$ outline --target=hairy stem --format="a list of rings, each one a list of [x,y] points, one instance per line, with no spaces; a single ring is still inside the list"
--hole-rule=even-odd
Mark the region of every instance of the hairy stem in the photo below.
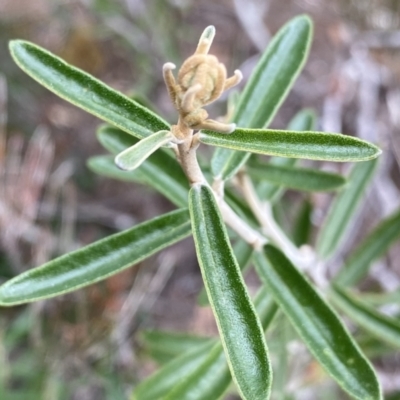
[[[193,131],[187,128],[184,132],[179,132],[179,137],[186,137],[184,141],[177,145],[178,151],[178,159],[188,179],[191,186],[198,184],[206,185],[209,186],[198,163],[196,152],[198,147],[198,143],[196,136],[192,136]],[[251,227],[236,214],[224,200],[221,192],[212,187],[213,192],[225,223],[233,229],[233,230],[256,250],[261,250],[262,246],[267,243],[267,239],[261,234]],[[179,124],[175,129],[179,129],[181,124]]]
[[[294,262],[301,265],[303,267],[308,263],[303,254],[301,254],[299,250],[284,233],[274,219],[269,204],[265,207],[260,201],[252,183],[248,176],[243,172],[240,172],[237,177],[244,196],[247,202],[260,224],[262,229],[262,232],[281,248],[288,257]]]

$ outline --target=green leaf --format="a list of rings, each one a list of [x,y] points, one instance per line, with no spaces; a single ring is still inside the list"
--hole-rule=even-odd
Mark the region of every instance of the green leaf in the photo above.
[[[115,157],[115,162],[118,167],[123,170],[132,171],[138,167],[152,154],[162,146],[170,143],[173,136],[171,132],[163,130],[155,133],[141,140],[133,146],[126,149],[120,153]]]
[[[253,252],[253,248],[243,240],[238,240],[233,247],[233,251],[237,261],[240,269],[243,273],[248,265],[251,258]],[[198,304],[201,306],[205,306],[209,305],[207,294],[204,287],[198,295]]]
[[[217,342],[215,339],[211,339],[206,343],[195,347],[190,351],[182,354],[174,359],[147,379],[136,386],[132,394],[132,400],[158,400],[171,390],[180,382],[199,367],[208,357],[212,348],[214,347]]]
[[[288,125],[288,130],[299,131],[311,131],[315,129],[315,124],[316,116],[313,110],[308,109],[304,109],[296,114],[293,118]],[[281,186],[274,185],[268,182],[262,182],[257,188],[257,192],[260,198],[274,202],[280,198],[284,191]],[[269,160],[271,164],[281,166],[294,166],[298,159],[291,158],[287,158],[273,157]]]
[[[213,309],[229,366],[233,377],[243,398],[249,400],[265,400],[269,396],[271,381],[271,371],[269,359],[262,329],[248,294],[236,260],[230,245],[226,230],[212,192],[207,186],[196,185],[189,191],[189,206],[196,251],[209,301]]]
[[[186,333],[165,331],[148,330],[140,332],[140,341],[146,352],[148,353],[158,361],[160,359],[169,361],[174,358],[194,348],[202,345],[205,343],[211,341],[209,337],[190,335]]]
[[[285,131],[260,129],[243,129],[239,128],[229,134],[223,134],[212,131],[201,131],[199,135],[200,141],[208,145],[225,147],[241,151],[246,151],[259,154],[272,155],[283,157],[342,162],[349,161],[363,161],[373,159],[379,156],[381,152],[379,148],[372,144],[357,138],[340,134],[313,132]]]
[[[209,339],[209,344],[203,343],[193,343],[194,348],[178,357],[164,366],[154,374],[141,383],[135,388],[132,400],[156,400],[174,391],[175,399],[183,399],[187,393],[191,393],[204,396],[199,399],[213,400],[213,396],[208,397],[202,392],[198,391],[198,386],[202,387],[204,381],[208,382],[207,390],[214,394],[218,399],[228,386],[231,379],[228,365],[226,360],[221,342],[213,339]],[[254,303],[262,324],[264,331],[269,326],[277,311],[277,307],[263,286],[257,294]],[[177,350],[181,344],[176,343],[174,338],[169,339],[166,336],[166,343],[161,336],[160,341],[167,347]],[[150,339],[153,345],[157,347],[156,341],[158,337],[157,333]],[[183,344],[192,339],[182,338]],[[230,380],[225,379],[227,374]]]
[[[369,400],[376,400],[381,399],[380,387],[374,372],[372,368],[357,346],[336,314],[331,308],[320,296],[304,277],[292,264],[281,251],[270,245],[265,245],[263,253],[255,253],[256,267],[261,279],[268,287],[271,294],[288,318],[311,352],[326,370],[339,384],[345,390],[356,399]]]
[[[328,214],[320,231],[316,246],[317,252],[321,258],[327,259],[331,256],[345,238],[345,232],[361,200],[364,196],[365,190],[373,175],[377,164],[377,160],[373,160],[368,162],[357,164],[352,168],[346,188],[339,193],[333,202],[329,210]]]
[[[309,53],[313,31],[313,24],[310,18],[304,14],[292,19],[280,29],[271,42],[254,70],[241,96],[233,121],[241,127],[263,128],[269,125],[294,83],[305,63]]]
[[[156,153],[152,154],[138,169],[132,172],[125,172],[119,171],[125,174],[136,174],[139,181],[146,184],[161,193],[173,203],[180,207],[186,207],[189,187],[187,179],[179,163],[168,153],[166,149],[159,149]],[[103,146],[113,154],[117,154],[129,147],[137,143],[137,139],[116,128],[108,126],[102,126],[97,133],[98,139]]]
[[[0,306],[10,306],[25,303],[66,293],[102,280],[119,272],[137,263],[164,248],[188,236],[191,232],[190,222],[187,209],[172,212],[143,223],[123,232],[115,234],[75,251],[62,256],[21,274],[0,286]]]
[[[178,399],[183,400],[187,399],[194,400],[215,400],[220,399],[221,395],[227,390],[231,381],[231,377],[226,359],[221,342],[219,341],[212,350],[206,360],[194,371],[182,380],[165,398],[165,400],[173,400]],[[254,304],[261,321],[264,331],[268,328],[274,317],[278,307],[268,294],[264,287],[261,287],[255,298]]]
[[[294,83],[304,65],[309,53],[313,31],[312,21],[304,14],[291,20],[279,30],[270,43],[253,72],[242,94],[233,120],[239,127],[248,128],[264,128],[269,125]],[[233,176],[236,172],[246,161],[249,155],[245,153],[239,153],[224,149],[218,149],[214,154],[212,162],[212,169],[214,176],[225,180]]]
[[[356,284],[367,273],[371,263],[381,257],[395,241],[400,238],[400,210],[398,210],[380,223],[368,236],[364,238],[360,245],[354,250],[335,279],[336,283],[342,286],[348,286]]]
[[[348,291],[343,290],[339,286],[335,285],[329,292],[329,297],[335,305],[339,308],[355,322],[373,335],[378,339],[386,342],[400,349],[400,322],[397,320],[384,315],[378,312],[359,299]]]
[[[309,199],[305,199],[302,204],[300,209],[297,214],[297,218],[295,221],[293,232],[293,241],[295,245],[299,247],[309,242],[312,230],[312,223],[311,218],[313,209],[313,205]]]
[[[246,170],[250,176],[256,180],[265,180],[273,183],[279,186],[305,191],[331,191],[340,189],[346,182],[345,178],[339,175],[313,169],[285,166],[280,166],[271,164],[263,163],[259,161],[250,163]]]
[[[162,130],[169,130],[169,125],[160,117],[126,96],[114,90],[85,72],[71,66],[61,59],[42,48],[32,43],[20,40],[12,40],[10,44],[10,51],[14,60],[22,70],[42,85],[57,95],[101,119],[118,127],[130,134],[139,138],[144,138],[155,132]]]

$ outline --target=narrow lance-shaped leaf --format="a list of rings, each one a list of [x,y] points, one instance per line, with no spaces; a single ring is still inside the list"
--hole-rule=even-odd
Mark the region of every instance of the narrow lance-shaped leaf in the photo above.
[[[304,341],[306,345],[314,356],[331,376],[337,381],[340,386],[356,399],[365,400],[376,400],[381,399],[381,394],[379,384],[372,368],[357,346],[336,314],[304,277],[291,263],[281,251],[270,245],[266,245],[263,251],[254,255],[259,276],[268,287],[270,292]]]
[[[335,285],[329,293],[329,297],[335,305],[351,318],[354,322],[358,324],[373,335],[378,339],[386,342],[400,349],[400,322],[397,320],[384,315],[378,312],[355,296]]]
[[[372,144],[357,138],[340,134],[313,132],[281,131],[277,130],[249,129],[244,129],[238,128],[234,132],[224,135],[220,133],[212,131],[201,131],[199,135],[200,141],[209,145],[225,147],[241,151],[246,151],[259,154],[272,155],[283,157],[342,162],[349,161],[363,161],[373,159],[379,156],[381,152],[379,148]]]
[[[141,165],[146,159],[158,149],[165,144],[170,143],[173,136],[171,132],[163,130],[155,133],[141,140],[133,146],[126,149],[120,153],[115,157],[115,162],[118,167],[123,170],[131,171],[135,169]]]
[[[230,245],[227,233],[211,189],[206,186],[197,185],[191,188],[189,196],[189,206],[196,251],[208,297],[214,313],[229,366],[234,380],[243,398],[249,400],[265,400],[269,396],[271,381],[271,369],[263,332],[248,294],[236,260]]]
[[[315,123],[316,117],[314,111],[309,109],[304,109],[296,114],[289,123],[287,130],[296,131],[313,131],[315,128]],[[275,185],[268,182],[261,182],[257,188],[257,192],[261,200],[262,199],[269,200],[270,202],[274,202],[278,200],[284,191],[284,189],[280,186]],[[292,158],[271,157],[270,163],[274,165],[285,166],[294,166],[298,159]]]
[[[348,286],[356,284],[367,272],[371,263],[383,255],[394,242],[400,238],[400,209],[393,214],[381,222],[361,243],[352,253],[335,279],[336,283],[342,286],[344,285]]]
[[[333,202],[330,208],[327,216],[319,233],[316,246],[319,256],[325,259],[332,255],[340,244],[345,238],[345,233],[351,220],[352,215],[355,213],[360,202],[364,195],[365,190],[374,173],[377,164],[377,160],[373,160],[364,163],[356,164],[351,171],[346,188],[339,193]]]
[[[11,55],[20,68],[38,82],[57,95],[101,119],[118,127],[130,134],[139,138],[144,138],[155,132],[162,130],[169,130],[169,124],[152,112],[126,96],[114,90],[95,78],[83,71],[71,66],[61,59],[44,49],[32,43],[20,40],[12,40],[10,44]]]
[[[177,399],[182,400],[218,400],[228,388],[231,381],[231,377],[228,366],[221,342],[218,342],[214,347],[208,356],[198,368],[186,377],[173,388],[163,400],[173,400]],[[268,294],[263,286],[256,296],[254,304],[261,321],[264,330],[266,330],[275,316],[278,307]]]
[[[126,268],[135,264],[164,248],[188,236],[191,231],[188,212],[184,209],[175,211],[138,225],[128,230],[115,234],[48,262],[41,266],[30,270],[21,274],[0,286],[0,305],[7,306],[25,303],[66,293],[102,280],[119,272]]]
[[[272,120],[294,83],[308,56],[313,30],[312,22],[308,17],[303,15],[291,20],[279,30],[267,48],[252,74],[240,98],[233,121],[240,127],[247,128],[266,128]],[[236,172],[246,161],[249,155],[245,153],[239,153],[226,149],[217,149],[213,156],[212,165],[213,174],[225,180],[233,176]]]
[[[119,171],[120,174],[126,174],[126,181],[131,177],[137,177],[138,181],[146,184],[152,187],[178,206],[183,207],[187,205],[187,199],[189,187],[187,179],[181,167],[174,157],[169,154],[168,149],[161,148],[155,153],[149,156],[142,164],[139,168],[131,172],[127,172]],[[117,154],[129,147],[137,143],[137,139],[116,128],[108,126],[102,126],[97,133],[98,139],[103,146],[113,154]],[[119,176],[115,171],[118,168],[113,168],[108,175],[114,174],[115,178]],[[97,163],[94,168],[99,167],[99,162],[97,159]],[[101,161],[106,164],[104,160]]]
[[[240,269],[243,273],[248,265],[251,258],[253,252],[253,248],[249,244],[242,240],[238,240],[233,247],[233,251],[237,261]],[[205,306],[209,305],[209,300],[208,302],[207,293],[204,287],[198,295],[198,305]]]
[[[280,186],[305,191],[331,191],[340,189],[346,182],[345,178],[337,174],[306,168],[300,168],[285,166],[281,166],[259,162],[252,162],[247,168],[246,170],[251,177],[257,180],[265,180]]]
[[[313,24],[310,18],[304,14],[292,19],[281,28],[273,38],[253,72],[241,96],[235,114],[234,121],[238,126],[258,128],[262,128],[269,125],[281,105],[289,92],[306,61],[311,45],[311,40],[313,33]]]

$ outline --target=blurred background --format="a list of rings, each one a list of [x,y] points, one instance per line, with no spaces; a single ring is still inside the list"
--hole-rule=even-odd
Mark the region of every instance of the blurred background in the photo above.
[[[178,65],[193,52],[200,34],[207,25],[215,25],[217,32],[211,52],[227,65],[228,73],[239,67],[247,79],[271,37],[287,20],[301,13],[308,13],[315,22],[315,35],[310,60],[271,126],[282,129],[301,108],[314,108],[318,116],[318,129],[352,135],[377,143],[384,149],[378,171],[343,249],[332,266],[332,274],[340,265],[340,261],[365,232],[400,206],[400,2],[396,0],[223,0],[219,1],[169,0],[0,0],[0,282],[54,257],[174,208],[168,201],[144,186],[114,181],[96,176],[86,168],[86,158],[105,152],[96,141],[95,131],[100,121],[55,96],[24,74],[12,61],[7,48],[9,39],[21,38],[37,43],[60,56],[70,63],[94,75],[116,89],[140,99],[173,123],[177,115],[168,99],[161,73],[163,64],[170,60]],[[57,399],[79,400],[126,399],[133,386],[155,368],[156,364],[148,358],[137,334],[141,329],[157,328],[211,335],[216,333],[210,310],[196,306],[196,298],[202,284],[191,241],[185,241],[104,282],[68,295],[30,305],[0,310],[0,400]],[[301,348],[298,365],[292,365],[287,383],[294,399],[320,399],[316,387],[325,385],[326,376]],[[394,291],[400,287],[400,246],[394,246],[386,257],[374,266],[363,287],[380,291]],[[400,354],[393,352],[376,362],[379,375],[387,393],[400,391]],[[316,231],[323,221],[331,195],[312,195],[314,227]],[[289,191],[281,201],[289,219],[302,196]],[[226,98],[222,98],[210,111],[213,118],[226,113]],[[346,173],[349,165],[325,163],[322,168]],[[382,311],[395,315],[400,313],[399,305],[393,304]],[[254,277],[248,276],[250,290],[259,284]],[[335,388],[333,399],[347,398]]]

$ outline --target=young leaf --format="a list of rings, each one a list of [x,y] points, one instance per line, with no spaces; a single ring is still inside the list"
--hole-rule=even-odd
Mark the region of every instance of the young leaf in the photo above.
[[[191,230],[187,209],[174,211],[138,225],[120,233],[115,234],[48,262],[41,266],[30,270],[19,275],[0,286],[0,306],[10,306],[25,303],[66,293],[102,280],[119,272],[137,263],[164,248],[188,236]]]
[[[279,30],[267,48],[252,74],[242,94],[233,120],[239,127],[248,128],[266,128],[272,120],[293,85],[295,80],[303,67],[308,56],[313,30],[312,22],[308,17],[303,15],[291,20]],[[249,155],[245,153],[240,153],[222,148],[215,151],[212,162],[212,169],[214,176],[225,180],[233,176],[236,172],[246,161]]]
[[[329,296],[333,303],[352,319],[355,322],[368,331],[378,339],[386,342],[400,349],[400,322],[396,319],[384,315],[376,311],[365,303],[361,301],[355,296],[335,285],[329,293]]]
[[[238,240],[233,247],[233,251],[237,261],[240,269],[243,273],[245,269],[248,265],[251,258],[253,252],[253,248],[248,244],[242,240]],[[208,302],[207,293],[204,287],[198,295],[198,304],[201,306],[205,306],[209,305],[209,300]]]
[[[265,245],[263,253],[255,253],[256,268],[262,281],[269,287],[270,292],[304,341],[311,352],[326,370],[339,384],[345,390],[356,399],[365,400],[376,400],[381,399],[381,394],[379,384],[372,368],[355,343],[336,314],[307,281],[304,277],[292,264],[281,251],[270,245]]]
[[[308,109],[304,109],[296,114],[290,122],[288,126],[287,130],[300,131],[311,131],[315,129],[315,124],[316,116],[313,110]],[[262,199],[269,200],[270,202],[274,202],[278,200],[284,191],[282,187],[272,184],[268,182],[262,182],[257,188],[257,192],[261,200]],[[271,164],[281,166],[294,166],[298,159],[290,158],[273,157],[269,160]]]
[[[136,386],[132,394],[132,400],[157,400],[161,398],[185,378],[199,367],[208,357],[212,348],[214,347],[217,342],[215,339],[211,339],[207,342],[195,347],[190,351],[184,353],[174,359],[147,379]]]
[[[281,166],[259,162],[251,162],[246,170],[251,177],[257,180],[265,180],[273,183],[279,186],[283,186],[288,188],[306,191],[331,191],[340,189],[346,182],[345,178],[336,174],[305,168],[299,168],[287,166]]]
[[[116,178],[122,174],[127,174],[126,178],[133,176],[138,177],[138,181],[146,184],[161,193],[173,203],[180,207],[186,207],[189,187],[187,179],[178,162],[166,150],[162,148],[148,158],[137,170],[130,172],[119,171],[119,175],[115,174]],[[108,126],[102,126],[97,133],[98,139],[103,146],[112,153],[116,154],[137,143],[137,139],[116,128]],[[95,168],[100,165],[98,160]],[[107,163],[103,160],[104,164]],[[116,167],[113,171],[117,170]]]
[[[101,119],[118,127],[130,134],[139,138],[144,138],[155,132],[162,130],[169,130],[169,124],[152,112],[126,96],[114,90],[85,72],[71,66],[61,59],[42,48],[32,43],[20,40],[12,40],[10,44],[10,51],[14,60],[20,68],[38,82],[57,95]]]
[[[115,162],[118,167],[123,170],[130,171],[134,170],[138,167],[152,154],[158,149],[162,146],[170,142],[173,137],[172,132],[163,130],[155,133],[141,140],[133,146],[126,149],[120,153],[115,157]]]
[[[267,155],[273,155],[283,157],[342,162],[349,161],[363,161],[373,159],[379,156],[381,150],[374,145],[357,138],[340,134],[313,132],[283,131],[277,130],[253,129],[246,129],[238,128],[234,132],[224,135],[220,133],[212,131],[201,131],[199,135],[200,141],[208,145],[225,147],[241,151],[245,151]]]
[[[400,209],[393,214],[381,222],[362,242],[352,253],[335,279],[336,283],[342,286],[348,286],[356,284],[367,272],[371,263],[383,255],[394,242],[400,238]]]
[[[233,377],[243,398],[247,400],[265,400],[269,396],[271,381],[271,371],[269,359],[262,329],[248,294],[236,260],[232,251],[224,224],[212,192],[207,186],[196,185],[189,191],[189,206],[196,251],[208,297],[214,312],[227,359]]]
[[[341,242],[345,237],[344,235],[352,216],[355,212],[359,203],[364,196],[365,189],[373,175],[377,164],[377,159],[363,163],[356,164],[353,168],[348,179],[348,183],[345,189],[337,195],[331,206],[322,228],[319,233],[316,248],[320,257],[326,259],[333,254]]]

